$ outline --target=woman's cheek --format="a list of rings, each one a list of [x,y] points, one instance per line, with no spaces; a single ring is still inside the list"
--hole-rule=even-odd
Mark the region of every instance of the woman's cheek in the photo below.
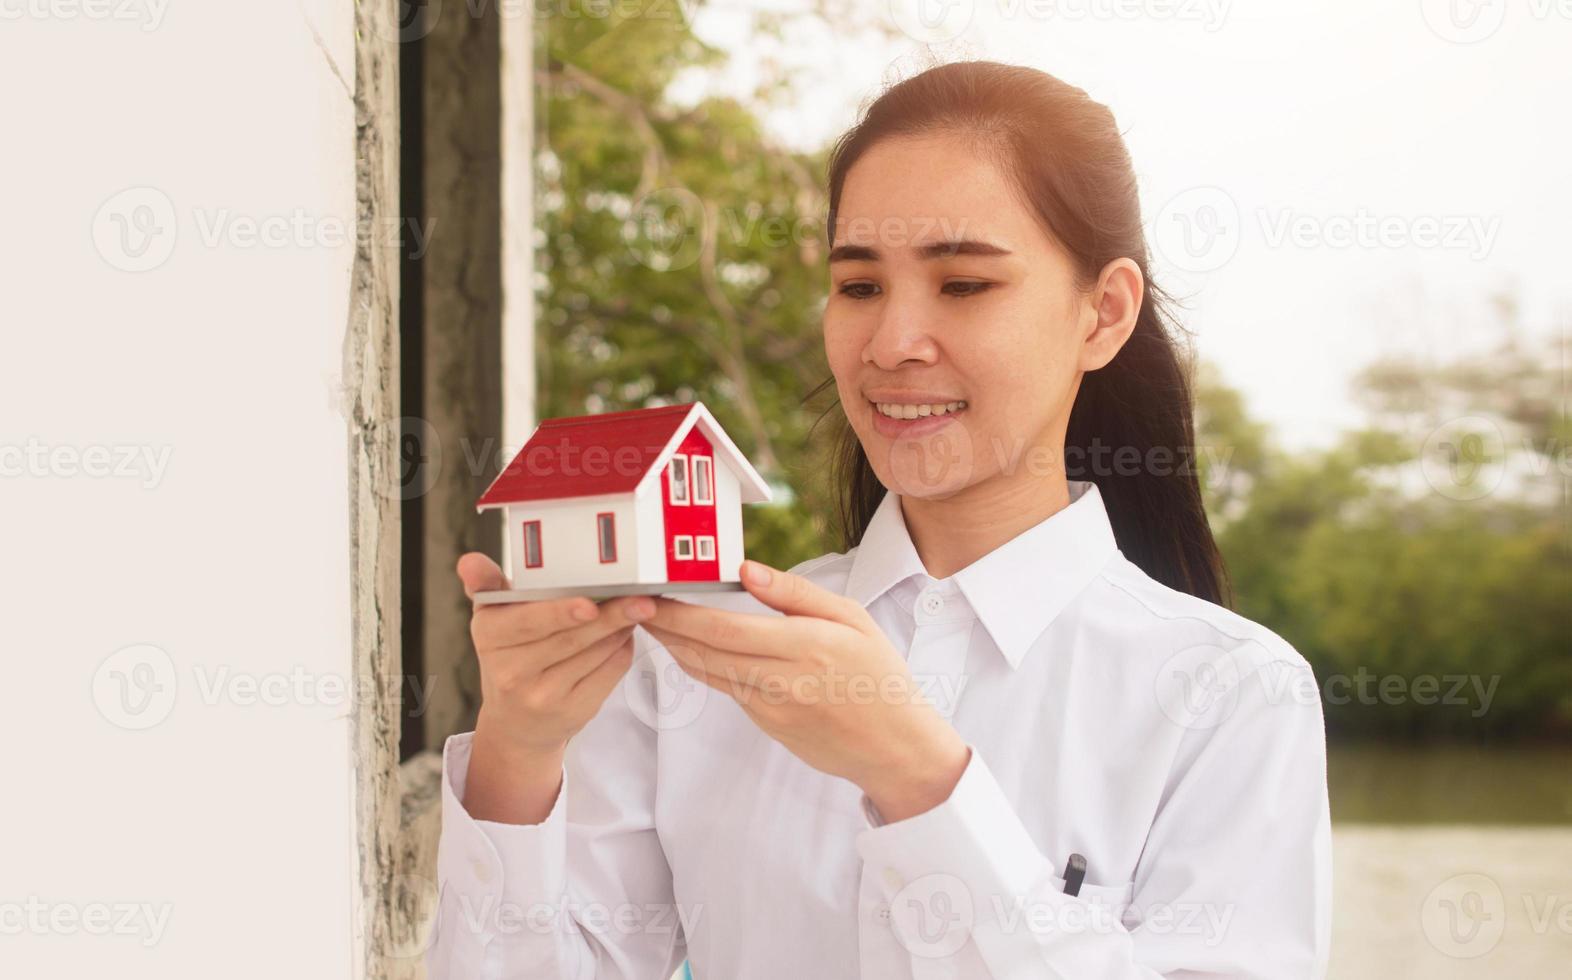
[[[826,357],[833,374],[844,383],[850,381],[850,370],[856,365],[853,348],[855,339],[841,317],[827,313],[822,321],[822,329],[824,338]]]

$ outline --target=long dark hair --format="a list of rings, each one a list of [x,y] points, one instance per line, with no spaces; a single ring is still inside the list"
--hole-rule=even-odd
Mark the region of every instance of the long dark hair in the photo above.
[[[1047,231],[1074,256],[1081,288],[1090,287],[1105,264],[1123,256],[1137,263],[1147,284],[1134,331],[1119,353],[1104,367],[1084,375],[1068,423],[1065,448],[1066,478],[1092,480],[1103,495],[1120,550],[1156,581],[1224,606],[1232,601],[1227,575],[1204,509],[1195,464],[1193,406],[1188,369],[1170,332],[1169,297],[1152,283],[1134,170],[1111,111],[1081,90],[1039,70],[991,62],[967,61],[937,66],[889,87],[835,145],[828,165],[828,232],[833,247],[835,217],[846,177],[853,164],[880,139],[947,132],[978,137],[1019,184]],[[859,542],[885,491],[843,412],[830,463],[831,477],[839,491],[839,521],[845,550]],[[1116,465],[1129,455],[1133,446],[1141,462],[1133,467]],[[808,396],[835,384],[832,377]]]

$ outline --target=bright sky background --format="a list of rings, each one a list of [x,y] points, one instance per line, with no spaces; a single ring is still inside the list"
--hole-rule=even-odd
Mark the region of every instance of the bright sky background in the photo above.
[[[1520,295],[1529,332],[1572,338],[1572,282],[1565,269],[1572,209],[1572,56],[1572,0],[1233,0],[926,0],[932,32],[918,20],[916,0],[868,2],[864,16],[885,16],[908,33],[891,46],[849,32],[817,31],[783,48],[752,42],[750,2],[719,0],[699,9],[697,31],[732,53],[732,66],[719,78],[682,80],[673,95],[690,98],[707,87],[746,93],[758,76],[760,58],[772,56],[803,75],[801,103],[769,116],[771,130],[782,142],[807,148],[834,138],[884,82],[919,71],[927,58],[987,58],[1041,68],[1083,88],[1114,111],[1135,162],[1157,263],[1153,277],[1188,301],[1180,319],[1196,335],[1200,356],[1216,365],[1288,446],[1322,445],[1357,416],[1345,384],[1356,370],[1381,354],[1406,351],[1443,361],[1498,344],[1505,334],[1487,311],[1488,295],[1504,288]],[[1345,243],[1336,235],[1362,216],[1382,223],[1367,244]],[[1303,243],[1277,237],[1286,220],[1302,224]]]

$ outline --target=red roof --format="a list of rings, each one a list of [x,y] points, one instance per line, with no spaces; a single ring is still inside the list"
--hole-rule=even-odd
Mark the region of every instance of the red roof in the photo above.
[[[633,491],[697,403],[689,403],[584,416],[555,418],[543,421],[510,464],[501,472],[476,503],[478,508],[538,499],[575,497]]]

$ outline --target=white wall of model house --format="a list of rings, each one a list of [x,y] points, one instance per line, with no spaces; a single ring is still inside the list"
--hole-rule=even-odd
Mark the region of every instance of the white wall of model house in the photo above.
[[[738,581],[741,562],[744,556],[743,531],[740,496],[741,490],[737,474],[718,454],[714,466],[717,515],[717,547],[719,563],[719,576],[722,581]]]
[[[670,461],[632,492],[528,501],[504,506],[508,545],[508,576],[514,589],[557,587],[567,585],[595,585],[663,582],[667,580],[664,503]],[[744,553],[740,484],[736,473],[722,456],[713,461],[720,579],[735,582]],[[611,512],[616,530],[616,561],[601,562],[598,535],[598,515]],[[531,569],[525,561],[525,524],[540,521],[541,565]]]
[[[633,493],[621,493],[527,501],[505,507],[508,532],[511,584],[520,589],[548,587],[570,584],[596,585],[636,581],[641,564],[641,550],[633,534],[638,509]],[[616,537],[616,561],[601,562],[597,533],[598,514],[612,513]],[[531,521],[540,521],[540,566],[532,568],[525,563],[525,525]],[[659,522],[658,499],[655,520]]]

